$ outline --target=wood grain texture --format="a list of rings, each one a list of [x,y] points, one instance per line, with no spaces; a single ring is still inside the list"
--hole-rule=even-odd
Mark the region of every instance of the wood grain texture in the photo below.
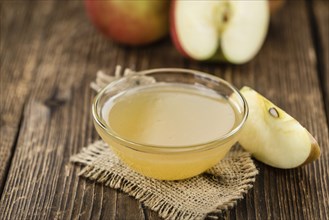
[[[326,106],[327,119],[327,123],[329,123],[329,39],[328,41],[329,33],[329,27],[328,23],[329,19],[329,1],[315,0],[310,8],[312,13],[310,13],[311,19],[314,23],[313,25],[314,39],[317,52],[318,69],[319,77],[322,83],[323,97],[324,102]]]
[[[89,110],[94,94],[89,88],[89,84],[94,78],[96,69],[103,67],[111,68],[115,65],[117,57],[123,55],[122,60],[126,59],[127,53],[119,53],[124,49],[112,50],[113,45],[99,35],[90,25],[85,16],[82,3],[77,1],[69,2],[57,2],[41,1],[33,3],[36,7],[30,8],[20,2],[3,2],[4,6],[14,10],[17,4],[31,14],[39,15],[38,19],[46,24],[39,30],[35,29],[34,24],[28,25],[42,38],[39,43],[43,45],[35,52],[42,58],[36,64],[32,64],[34,69],[29,96],[24,98],[26,103],[19,137],[0,204],[0,215],[2,219],[95,219],[99,218],[106,219],[138,219],[144,216],[141,205],[126,195],[79,178],[77,175],[78,169],[69,163],[69,157],[74,154],[97,137],[92,124]],[[45,7],[49,8],[50,14],[39,14]],[[29,54],[29,52],[16,54],[22,58]],[[7,36],[4,42],[5,46],[12,36]],[[18,41],[17,50],[22,46]],[[3,21],[15,23],[19,21]],[[7,84],[13,86],[15,82]]]
[[[99,34],[90,24],[85,15],[82,1],[34,1],[32,5],[21,1],[12,2],[6,1],[1,3],[1,132],[0,157],[0,177],[5,185],[0,202],[0,219],[134,219],[155,220],[160,219],[155,212],[150,211],[128,195],[78,177],[80,168],[69,163],[70,156],[78,152],[84,146],[99,138],[93,127],[90,112],[90,107],[94,94],[89,87],[89,83],[94,80],[96,71],[102,69],[110,73],[117,64],[137,70],[159,67],[183,67],[196,69],[215,74],[233,83],[238,87],[248,85],[254,88],[276,103],[301,122],[315,136],[322,148],[321,159],[307,166],[291,170],[274,169],[256,161],[260,173],[252,190],[231,210],[220,215],[220,219],[327,219],[329,215],[329,170],[329,141],[322,93],[316,60],[318,56],[312,37],[313,30],[305,1],[288,1],[287,5],[272,20],[268,36],[263,48],[252,62],[239,66],[220,64],[202,63],[183,59],[173,47],[169,38],[144,48],[133,48],[116,45]],[[320,30],[325,23],[316,20]],[[6,129],[9,125],[13,125],[9,133]],[[328,47],[324,48],[324,53],[328,54]],[[20,88],[23,92],[17,91],[17,84]],[[321,20],[323,15],[317,15]],[[10,91],[5,95],[3,91]]]
[[[280,106],[304,125],[318,140],[322,150],[322,158],[314,163],[301,168],[290,170],[275,169],[257,162],[260,173],[252,191],[246,195],[246,199],[238,203],[237,207],[230,212],[230,218],[236,219],[328,219],[329,195],[328,187],[329,183],[328,167],[329,163],[329,154],[328,149],[329,143],[325,112],[317,71],[316,55],[312,38],[312,30],[307,11],[307,5],[301,1],[288,1],[286,5],[271,21],[271,25],[266,42],[256,58],[246,65],[239,66],[211,67],[207,70],[232,82],[238,87],[247,85],[255,89]],[[202,64],[196,63],[187,67],[202,69]]]
[[[259,164],[260,170],[259,180],[254,188],[256,200],[264,199],[259,208],[255,207],[258,219],[264,219],[269,217],[273,219],[326,219],[328,215],[328,192],[329,174],[327,169],[329,165],[328,154],[328,131],[319,81],[317,73],[317,64],[315,59],[315,53],[310,25],[307,13],[307,5],[300,1],[289,1],[285,7],[272,21],[267,40],[258,58],[248,65],[249,70],[254,63],[253,69],[243,77],[244,83],[254,88],[279,105],[304,125],[316,138],[322,148],[322,155],[319,161],[301,168],[290,170],[283,170],[275,169]]]
[[[46,20],[40,20],[38,14],[31,14],[37,7],[45,18],[49,13],[50,9],[48,5],[35,5],[22,2],[9,4],[2,3],[0,8],[1,18],[1,37],[0,46],[1,50],[0,59],[0,65],[1,69],[0,74],[0,137],[1,141],[0,150],[0,192],[2,191],[5,179],[5,176],[11,161],[12,152],[15,148],[16,140],[19,130],[23,109],[30,90],[31,84],[37,63],[42,59],[42,55],[38,53],[42,43],[42,36],[38,34],[42,28],[46,25]],[[29,28],[33,25],[33,29]]]

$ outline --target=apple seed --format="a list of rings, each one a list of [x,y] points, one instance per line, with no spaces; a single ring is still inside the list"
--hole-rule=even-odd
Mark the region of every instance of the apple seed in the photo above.
[[[270,107],[272,108],[268,108],[270,109],[268,110],[271,116],[275,118],[279,118],[279,113],[275,107]]]

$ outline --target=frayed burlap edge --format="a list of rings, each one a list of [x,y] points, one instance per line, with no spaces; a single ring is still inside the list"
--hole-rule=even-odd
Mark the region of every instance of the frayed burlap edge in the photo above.
[[[219,205],[214,209],[205,213],[189,211],[183,211],[166,202],[164,199],[148,191],[129,181],[119,174],[111,171],[98,168],[92,164],[107,151],[107,145],[102,141],[96,141],[96,142],[83,149],[80,153],[71,157],[71,162],[87,165],[79,173],[79,175],[112,188],[121,190],[126,193],[127,193],[146,205],[145,206],[158,213],[159,216],[165,219],[179,219],[183,220],[202,219],[206,217],[214,219],[218,219],[218,214],[235,206],[238,200],[242,199],[249,189],[252,188],[255,181],[255,177],[258,173],[258,172],[251,158],[249,153],[240,151],[239,156],[239,160],[245,161],[245,165],[241,167],[241,171],[245,174],[244,178],[234,192],[230,195],[230,199],[224,203]],[[202,175],[207,175],[211,178],[218,178],[218,167],[215,166]],[[225,159],[223,161],[225,164]]]

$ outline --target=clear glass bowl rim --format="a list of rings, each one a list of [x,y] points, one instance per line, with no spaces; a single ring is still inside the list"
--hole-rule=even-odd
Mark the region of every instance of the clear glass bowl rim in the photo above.
[[[99,127],[114,139],[122,145],[137,151],[148,152],[153,152],[170,153],[191,151],[211,149],[217,147],[221,145],[227,141],[238,132],[239,132],[245,123],[248,117],[249,111],[248,105],[246,100],[239,90],[230,83],[223,79],[213,75],[203,72],[196,70],[180,68],[156,68],[142,71],[138,71],[131,75],[125,76],[110,83],[98,92],[98,93],[94,99],[92,106],[92,112],[93,118]],[[122,82],[127,78],[136,76],[140,75],[143,76],[154,73],[159,73],[162,72],[167,73],[171,72],[175,73],[186,73],[199,76],[219,83],[226,86],[242,100],[243,104],[243,117],[239,123],[236,127],[226,134],[219,137],[219,138],[211,140],[207,142],[190,145],[169,146],[161,145],[149,145],[132,141],[121,137],[110,128],[103,119],[98,113],[99,106],[99,102],[103,95],[107,91],[112,87]]]

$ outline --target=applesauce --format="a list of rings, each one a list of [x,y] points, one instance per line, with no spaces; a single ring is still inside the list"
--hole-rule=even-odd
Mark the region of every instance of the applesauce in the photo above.
[[[237,115],[235,109],[228,100],[209,89],[177,84],[168,84],[160,85],[152,84],[120,93],[109,100],[104,109],[105,119],[110,127],[121,137],[134,142],[147,145],[173,147],[200,144],[213,140],[228,133],[235,126]]]

